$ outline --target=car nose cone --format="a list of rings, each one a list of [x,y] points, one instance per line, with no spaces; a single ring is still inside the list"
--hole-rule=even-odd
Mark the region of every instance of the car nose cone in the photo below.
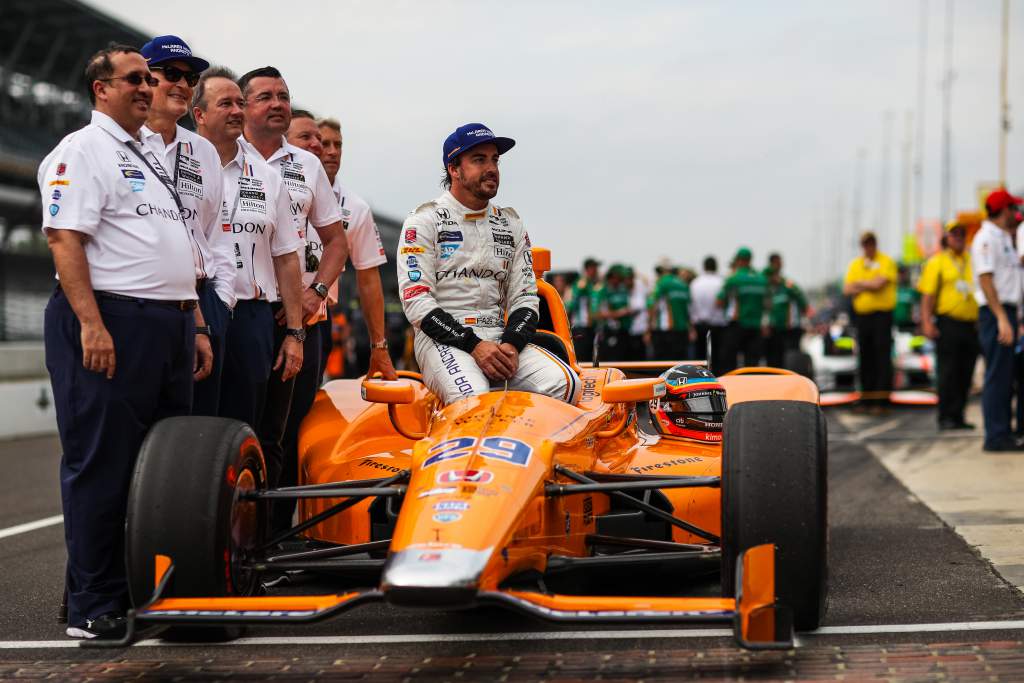
[[[492,554],[492,550],[412,548],[395,553],[387,560],[382,577],[382,589],[389,603],[406,606],[461,606],[470,604],[476,596],[479,579]]]

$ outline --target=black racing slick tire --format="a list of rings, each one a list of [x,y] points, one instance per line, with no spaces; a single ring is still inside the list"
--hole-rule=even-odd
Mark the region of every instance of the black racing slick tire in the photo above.
[[[819,405],[800,401],[746,401],[728,409],[723,429],[722,500],[722,592],[725,597],[735,596],[736,559],[743,550],[764,543],[777,545],[776,566],[776,595],[778,603],[791,609],[796,631],[817,630],[825,611],[827,602],[827,442],[826,423]]]
[[[127,509],[126,538],[126,560],[132,604],[137,607],[149,601],[154,591],[155,555],[169,556],[175,570],[164,597],[248,596],[258,592],[259,576],[244,566],[251,553],[265,540],[268,528],[267,505],[239,498],[243,491],[266,489],[266,469],[259,442],[251,427],[241,422],[220,417],[170,417],[153,426],[141,447],[131,483]],[[212,634],[208,628],[196,632]]]

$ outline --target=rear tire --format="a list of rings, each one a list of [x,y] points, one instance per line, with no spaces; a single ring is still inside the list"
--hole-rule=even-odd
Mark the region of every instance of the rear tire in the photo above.
[[[265,465],[258,440],[249,425],[234,420],[210,417],[176,417],[162,420],[151,429],[140,450],[129,491],[126,532],[126,560],[132,604],[137,607],[149,601],[154,590],[154,558],[158,553],[170,557],[175,571],[164,597],[248,596],[258,592],[259,575],[240,566],[267,537],[267,505],[238,499],[241,491],[266,489]],[[173,636],[203,640],[237,637],[239,627],[175,627]]]
[[[795,630],[806,631],[818,628],[827,606],[827,445],[826,424],[819,405],[799,401],[753,401],[738,404],[727,411],[724,427],[722,478],[722,593],[729,598],[735,594],[736,559],[742,550],[764,543],[774,543],[778,549],[776,557],[776,595],[779,603],[792,609]]]

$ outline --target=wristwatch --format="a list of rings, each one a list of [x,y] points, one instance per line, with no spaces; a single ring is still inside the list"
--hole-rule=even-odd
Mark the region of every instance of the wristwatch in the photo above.
[[[195,326],[195,334],[197,335],[201,334],[210,337],[211,333],[210,327],[206,325],[201,326]]]
[[[328,286],[322,283],[314,281],[309,287],[322,299],[326,299],[328,295],[329,291]]]
[[[369,345],[371,349],[382,349],[386,350],[390,347],[386,338],[378,342],[373,342]]]
[[[306,337],[306,333],[305,329],[301,328],[286,328],[285,333],[288,336],[294,337],[297,341],[301,343],[305,341]]]

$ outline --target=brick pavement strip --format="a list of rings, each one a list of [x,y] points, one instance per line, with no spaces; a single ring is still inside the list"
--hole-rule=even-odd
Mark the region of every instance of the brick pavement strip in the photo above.
[[[1024,640],[966,643],[810,646],[787,652],[748,652],[733,648],[633,650],[612,654],[596,652],[536,653],[509,655],[472,653],[461,656],[424,657],[398,654],[380,656],[254,657],[240,650],[225,656],[188,661],[186,652],[177,652],[175,660],[117,659],[102,662],[46,661],[0,661],[0,680],[50,680],[104,683],[123,680],[160,681],[286,681],[335,680],[411,681],[431,680],[462,681],[576,680],[639,681],[697,678],[704,680],[743,680],[894,681],[1024,681]]]

